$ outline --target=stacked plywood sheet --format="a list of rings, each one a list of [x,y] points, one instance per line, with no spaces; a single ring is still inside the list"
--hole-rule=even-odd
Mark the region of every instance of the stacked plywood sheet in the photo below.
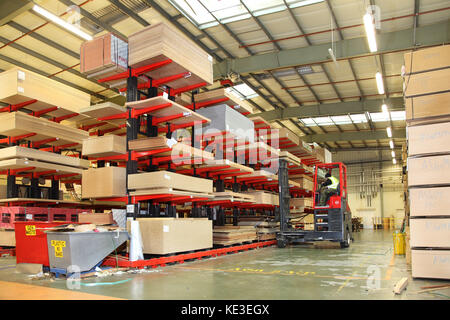
[[[126,168],[116,167],[105,167],[101,168],[91,168],[82,172],[82,198],[87,198],[91,199],[100,198],[121,197],[126,196]]]
[[[235,201],[238,202],[247,202],[254,203],[255,201],[254,196],[250,194],[229,191],[225,191],[223,192],[214,192],[214,200],[229,200],[233,202]]]
[[[212,153],[195,148],[183,143],[179,143],[176,139],[169,139],[164,136],[160,136],[156,137],[146,138],[129,141],[129,149],[135,151],[148,151],[152,150],[165,149],[169,148],[170,150],[153,155],[154,160],[160,157],[164,157],[171,156],[174,163],[182,164],[182,162],[188,163],[201,164],[209,161],[213,161],[214,157]]]
[[[256,191],[252,190],[254,191],[250,191],[244,192],[249,195],[253,196],[254,202],[257,204],[275,205],[278,206],[279,204],[279,195],[274,193],[263,191]]]
[[[93,40],[84,42],[81,46],[80,51],[80,72],[89,75],[89,77],[98,78],[102,78],[126,71],[128,67],[128,43],[119,37],[111,33],[108,33],[104,35],[96,37]]]
[[[0,114],[0,134],[8,136],[19,136],[33,134],[35,134],[26,138],[26,140],[33,141],[40,141],[52,138],[56,138],[59,140],[49,142],[49,144],[56,145],[60,145],[74,143],[82,144],[83,140],[89,138],[89,133],[79,129],[73,128],[42,118],[34,117],[21,112],[14,112],[12,113],[8,113]]]
[[[307,191],[313,191],[314,185],[312,177],[305,175],[299,175],[299,176],[294,178],[290,177],[290,180],[295,182],[299,184],[301,188]]]
[[[450,146],[449,142],[450,130],[450,45],[447,45],[410,52],[405,55],[405,65],[407,69],[405,77],[405,95],[406,101],[408,144],[407,174],[410,206],[410,237],[412,276],[420,278],[439,278],[450,279],[450,252],[446,249],[450,248],[450,215],[448,210],[450,195]]]
[[[15,67],[0,74],[0,86],[2,89],[0,93],[0,101],[11,105],[15,105],[32,100],[38,100],[26,108],[34,111],[44,110],[53,107],[58,107],[59,109],[47,114],[57,117],[71,113],[78,113],[83,108],[89,107],[90,103],[90,95],[54,80],[19,67]]]
[[[140,224],[140,228],[143,247],[143,253],[148,254],[166,254],[211,248],[213,245],[212,221],[207,219],[199,218],[137,218]],[[130,230],[130,225],[128,221],[127,229]]]
[[[241,221],[237,224],[240,226],[251,226],[255,228],[257,233],[258,240],[263,241],[276,239],[276,233],[280,231],[280,224],[279,222],[271,221],[267,221],[263,218],[259,219],[261,220],[253,220]]]
[[[229,99],[219,103],[228,105],[237,111],[241,113],[246,115],[253,112],[253,108],[247,101],[243,100],[235,94],[228,88],[220,88],[218,89],[212,90],[194,95],[194,101],[197,103],[201,103],[208,102],[214,100],[223,99],[221,100]]]
[[[257,240],[257,236],[256,229],[252,226],[215,226],[213,230],[213,241],[214,245],[230,245],[248,242],[252,241]]]
[[[190,74],[180,79],[166,83],[173,88],[178,88],[205,82],[212,85],[213,79],[213,59],[196,44],[170,25],[165,23],[157,23],[130,35],[128,39],[129,43],[129,65],[134,68],[140,67],[170,59],[172,63],[145,73],[153,79],[158,79],[177,74],[189,72]]]
[[[207,194],[213,192],[213,181],[206,179],[189,176],[167,171],[155,171],[157,172],[136,173],[128,176],[128,189],[133,190],[140,191],[132,193],[134,195],[150,192],[154,189],[169,189],[183,191],[188,191],[194,193],[200,193]]]
[[[108,135],[104,136],[96,137],[91,137],[87,139],[83,140],[82,151],[83,156],[98,157],[104,157],[117,155],[126,153],[126,137],[122,136],[112,135]]]
[[[156,118],[165,117],[163,118],[182,114],[182,117],[176,118],[162,122],[161,125],[166,125],[167,123],[176,124],[184,124],[192,122],[196,122],[201,123],[203,122],[208,123],[212,121],[206,117],[205,117],[200,114],[189,109],[167,98],[160,96],[143,100],[131,102],[126,103],[126,106],[135,109],[140,109],[170,104],[170,106],[156,110],[152,111],[151,115]]]

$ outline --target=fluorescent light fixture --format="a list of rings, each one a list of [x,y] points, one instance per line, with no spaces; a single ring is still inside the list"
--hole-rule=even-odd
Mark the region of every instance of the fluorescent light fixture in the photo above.
[[[302,66],[297,68],[298,73],[302,74],[302,75],[314,73],[314,71],[311,66]]]
[[[383,104],[382,107],[382,112],[387,114],[388,112],[388,108],[386,104]]]
[[[382,74],[379,72],[377,72],[375,76],[376,77],[376,81],[379,95],[380,94],[384,94],[384,87],[383,83]]]
[[[34,5],[32,9],[37,13],[51,21],[64,28],[82,38],[86,40],[91,40],[94,38],[93,37],[75,26],[67,22],[55,15],[37,5]]]
[[[363,17],[363,20],[366,34],[369,46],[370,52],[376,52],[377,50],[377,46],[375,34],[375,27],[373,23],[373,17],[370,13],[366,13]]]
[[[289,4],[290,9],[300,7],[302,6],[305,6],[322,2],[325,0],[303,0],[305,1],[300,1],[295,3]]]
[[[389,143],[391,149],[394,149],[394,144],[392,140],[390,140]]]
[[[396,164],[397,162],[395,158],[392,159],[393,164]]]
[[[386,129],[388,137],[391,138],[392,136],[392,132],[391,127],[387,127]]]
[[[391,152],[392,158],[395,158],[395,152],[392,150]]]

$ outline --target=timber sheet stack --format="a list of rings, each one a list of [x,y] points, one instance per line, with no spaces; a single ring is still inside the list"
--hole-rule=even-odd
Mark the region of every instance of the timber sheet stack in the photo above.
[[[450,203],[450,145],[449,141],[450,133],[450,46],[446,45],[405,53],[406,74],[404,78],[408,147],[408,158],[407,163],[410,206],[410,244],[412,251],[412,276],[420,278],[435,278],[450,279],[450,215],[449,209]]]
[[[239,244],[243,243],[250,242],[257,240],[257,236],[256,229],[252,226],[235,226],[228,225],[224,226],[215,226],[213,230],[213,239],[214,245],[230,245]]]
[[[170,82],[170,87],[174,88],[178,88],[205,82],[208,84],[213,84],[212,58],[196,44],[168,24],[164,23],[157,23],[141,30],[129,36],[129,66],[136,68],[169,59],[173,62],[165,66],[146,73],[151,78],[158,79],[177,74],[189,72],[191,74],[180,79]]]

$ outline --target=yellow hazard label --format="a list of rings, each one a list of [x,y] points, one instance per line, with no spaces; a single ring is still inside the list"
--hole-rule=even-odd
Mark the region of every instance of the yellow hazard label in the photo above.
[[[35,225],[26,225],[25,228],[26,236],[35,236],[36,234],[36,229]]]
[[[53,246],[54,247],[55,255],[56,258],[63,258],[63,247],[66,247],[66,241],[58,240],[51,240],[51,246]]]

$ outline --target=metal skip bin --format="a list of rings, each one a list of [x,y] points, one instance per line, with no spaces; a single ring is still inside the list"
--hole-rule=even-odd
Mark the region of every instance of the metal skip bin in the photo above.
[[[71,273],[66,269],[70,266],[74,266],[80,272],[89,271],[99,264],[106,257],[123,243],[129,239],[128,231],[115,231],[99,232],[89,231],[87,232],[47,232],[47,242],[49,255],[50,269],[56,269],[63,273]]]

